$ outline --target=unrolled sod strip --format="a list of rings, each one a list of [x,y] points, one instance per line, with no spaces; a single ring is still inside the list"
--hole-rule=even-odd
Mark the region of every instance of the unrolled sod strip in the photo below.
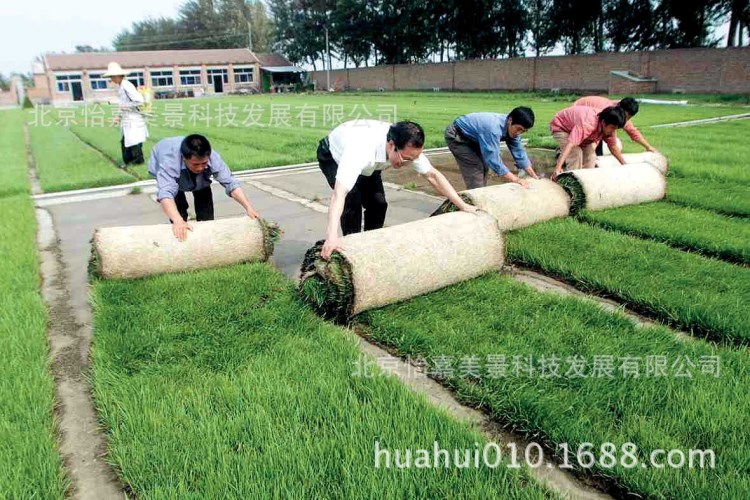
[[[509,183],[459,192],[459,196],[465,201],[485,211],[497,219],[500,229],[504,232],[529,226],[536,223],[556,218],[568,216],[570,211],[570,197],[562,187],[549,180],[541,180],[529,179],[529,185],[528,190],[515,183]],[[457,211],[457,207],[449,201],[445,201],[432,215]]]
[[[180,241],[175,237],[169,224],[100,228],[95,231],[92,242],[92,259],[90,263],[90,270],[93,276],[109,279],[134,278],[163,273],[189,271],[222,266],[241,262],[266,261],[273,253],[274,243],[279,237],[278,227],[261,220],[255,220],[245,216],[218,220],[191,223],[193,230],[188,232],[186,241]]]
[[[668,171],[668,161],[666,157],[660,153],[648,152],[641,153],[623,154],[627,164],[644,163],[648,163],[658,170],[662,175],[666,175]],[[601,156],[597,158],[597,164],[600,168],[611,167],[623,167],[614,156]]]
[[[344,323],[360,312],[398,302],[500,269],[504,261],[504,238],[495,218],[485,213],[472,214],[463,212],[455,212],[386,228],[350,235],[343,238],[343,248],[326,261],[320,257],[321,243],[310,249],[305,256],[299,289],[301,297],[324,317]]]
[[[567,190],[571,197],[571,215],[576,215],[581,209],[598,210],[664,199],[666,192],[666,181],[663,175],[650,164],[640,164],[630,164],[616,168],[583,169],[564,173],[559,176],[557,182]]]

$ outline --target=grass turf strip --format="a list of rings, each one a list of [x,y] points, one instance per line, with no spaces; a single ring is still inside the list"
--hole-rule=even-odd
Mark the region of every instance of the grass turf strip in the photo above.
[[[581,288],[616,298],[634,309],[666,322],[691,331],[697,335],[724,341],[746,344],[750,342],[750,317],[747,313],[747,305],[750,301],[750,269],[680,251],[662,243],[608,231],[569,219],[561,219],[529,227],[507,235],[507,249],[509,259],[566,279]]]
[[[741,184],[733,182],[702,180],[695,178],[688,179],[669,177],[668,182],[667,200],[672,203],[684,206],[713,210],[718,213],[730,216],[750,217],[750,187],[746,184]]]
[[[593,443],[598,458],[601,443],[614,443],[619,451],[621,444],[631,442],[638,446],[641,462],[655,449],[709,449],[715,450],[716,469],[633,468],[596,466],[592,472],[607,476],[619,487],[649,498],[741,498],[750,488],[750,477],[747,473],[747,449],[750,444],[750,433],[745,423],[750,407],[746,392],[750,377],[746,353],[701,342],[681,342],[664,327],[638,328],[627,318],[602,311],[597,305],[575,298],[539,293],[507,277],[489,275],[412,300],[359,315],[366,332],[376,341],[395,348],[401,355],[424,358],[434,374],[440,372],[462,400],[486,409],[493,417],[560,452],[559,443],[569,443],[571,450],[586,442]],[[592,365],[595,356],[612,356],[613,376],[593,376]],[[663,356],[667,363],[666,376],[646,376],[647,356]],[[568,376],[568,357],[578,357],[585,362],[584,376]],[[700,373],[701,360],[719,356],[719,375]],[[490,376],[491,356],[503,357],[508,372]],[[639,376],[626,376],[620,369],[622,358],[635,360]],[[469,376],[460,369],[465,359],[475,357],[479,377]],[[696,364],[687,371],[693,378],[676,377],[675,362]],[[522,358],[521,366],[531,366],[532,373],[514,371],[515,356]],[[552,358],[558,357],[559,375],[553,377]],[[542,372],[541,358],[547,358],[546,372]]]
[[[3,159],[4,166],[3,171],[3,181],[0,187],[0,197],[25,193],[29,193],[28,173],[23,126],[26,117],[23,111],[17,110],[5,110],[0,112],[0,155]]]
[[[39,267],[37,259],[35,233],[36,227],[33,202],[25,195],[0,198],[0,210],[11,215],[0,219],[0,252],[4,260],[0,275],[0,286],[4,292],[0,295],[0,349],[3,361],[0,365],[0,498],[48,499],[64,498],[67,485],[57,447],[53,422],[54,388],[52,377],[49,371],[46,333],[47,313],[39,291]]]
[[[471,448],[483,437],[442,414],[390,377],[361,377],[353,375],[359,352],[351,335],[323,321],[296,300],[292,283],[267,266],[254,264],[179,275],[168,275],[133,281],[97,281],[93,290],[96,332],[93,349],[94,392],[99,413],[108,434],[109,458],[117,467],[126,486],[140,498],[375,498],[444,498],[454,496],[470,498],[543,498],[548,494],[528,480],[523,471],[505,469],[387,469],[374,467],[374,441],[388,448],[426,448],[437,440],[444,449]]]
[[[578,214],[578,219],[592,224],[640,237],[658,240],[681,249],[693,251],[732,262],[750,265],[750,220],[726,217],[706,210],[677,206],[669,203],[658,202],[624,207],[600,211],[584,211]]]
[[[42,189],[46,192],[62,191],[92,187],[96,187],[133,182],[134,178],[123,171],[119,170],[101,154],[84,143],[69,130],[60,126],[38,127],[30,126],[31,144]]]
[[[670,161],[670,176],[697,179],[750,184],[750,173],[746,167],[747,131],[750,126],[750,119],[729,122],[708,124],[699,126],[658,129],[651,129],[644,131],[650,143],[666,154]]]

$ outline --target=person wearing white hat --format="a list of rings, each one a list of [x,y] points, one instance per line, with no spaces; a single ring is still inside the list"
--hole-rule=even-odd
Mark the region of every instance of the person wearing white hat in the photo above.
[[[118,86],[119,114],[117,118],[121,127],[121,146],[124,165],[144,163],[142,146],[149,134],[144,117],[139,108],[145,102],[144,98],[130,81],[125,78],[126,73],[117,62],[109,62],[107,72],[102,76],[110,78],[112,82]]]

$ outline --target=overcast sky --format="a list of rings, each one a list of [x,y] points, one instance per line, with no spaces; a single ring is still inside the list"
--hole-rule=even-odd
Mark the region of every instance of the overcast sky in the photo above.
[[[47,52],[73,52],[76,45],[111,46],[112,38],[123,29],[131,26],[132,22],[149,17],[174,16],[183,0],[98,0],[0,0],[0,73],[7,75],[13,71],[25,73],[31,71],[31,63],[37,55]]]

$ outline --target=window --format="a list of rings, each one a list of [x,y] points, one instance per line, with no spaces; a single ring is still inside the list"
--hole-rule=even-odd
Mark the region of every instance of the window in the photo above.
[[[151,83],[153,87],[170,87],[174,86],[173,75],[172,70],[164,70],[160,71],[151,71]]]
[[[214,83],[214,78],[221,78],[225,84],[228,83],[228,69],[223,68],[213,69],[208,69],[207,72],[208,84],[213,85]]]
[[[81,78],[81,74],[65,74],[61,75],[55,75],[56,80],[57,92],[70,92],[71,88],[70,83],[74,81],[80,82]]]
[[[187,70],[179,70],[180,80],[180,85],[184,86],[201,85],[201,69],[189,69]]]
[[[90,85],[92,90],[107,90],[107,79],[103,78],[102,74],[98,73],[90,73],[89,75]]]
[[[143,71],[132,71],[128,73],[127,78],[135,87],[140,87],[145,86],[145,79]]]
[[[234,72],[235,83],[253,83],[254,79],[254,67],[235,67]]]

